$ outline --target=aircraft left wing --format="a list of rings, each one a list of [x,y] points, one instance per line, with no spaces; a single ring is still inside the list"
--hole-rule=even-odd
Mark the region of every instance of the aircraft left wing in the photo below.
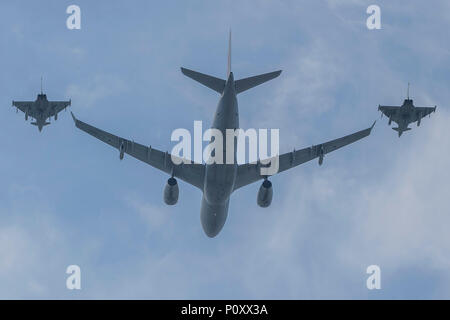
[[[375,124],[375,121],[372,126],[368,128],[340,138],[299,150],[283,154],[279,156],[279,169],[277,173],[285,171],[292,168],[316,158],[319,158],[320,165],[323,160],[324,155],[368,136]],[[262,165],[260,161],[259,163],[254,163],[239,165],[236,178],[234,189],[235,190],[264,178],[267,176],[261,175],[261,167],[267,167],[267,165]]]
[[[172,161],[171,154],[168,152],[163,152],[153,148],[142,145],[133,141],[128,140],[106,132],[79,120],[72,114],[72,116],[75,122],[76,127],[119,150],[121,159],[125,153],[128,154],[137,159],[150,165],[155,168],[180,179],[202,190],[203,190],[204,178],[204,165],[190,162],[191,163],[182,163],[179,165],[175,165]],[[184,159],[177,158],[180,162]]]
[[[17,108],[23,112],[27,114],[31,117],[34,117],[33,114],[32,106],[34,102],[32,101],[12,101],[12,106],[16,107]]]
[[[48,116],[53,116],[57,114],[61,111],[67,107],[71,105],[71,100],[67,101],[49,101],[49,112]]]

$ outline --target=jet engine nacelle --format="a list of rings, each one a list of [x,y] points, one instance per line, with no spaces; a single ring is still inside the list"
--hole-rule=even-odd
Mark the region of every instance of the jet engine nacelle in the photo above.
[[[421,122],[421,118],[420,118],[419,118],[417,122],[417,126],[419,127]],[[420,117],[420,114],[419,116]]]
[[[174,205],[177,203],[179,195],[179,189],[176,178],[170,177],[172,178],[169,178],[166,185],[164,189],[164,202],[168,205]]]
[[[388,125],[391,125],[392,121],[392,118],[390,116],[389,120]]]
[[[264,208],[269,207],[272,201],[273,195],[273,191],[272,184],[269,180],[265,180],[260,187],[258,193],[257,199],[257,203],[259,206]]]
[[[28,110],[25,114],[25,121],[29,120],[28,119]]]
[[[56,122],[57,119],[57,115],[58,117],[57,113],[55,113],[54,119]]]

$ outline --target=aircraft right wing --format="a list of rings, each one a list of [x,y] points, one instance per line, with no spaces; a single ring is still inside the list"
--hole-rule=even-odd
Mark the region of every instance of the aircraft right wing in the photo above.
[[[340,138],[326,142],[322,144],[316,145],[299,150],[286,153],[279,156],[279,169],[277,173],[285,171],[292,168],[316,158],[320,158],[319,163],[323,160],[324,155],[368,136],[375,124],[375,121],[372,126],[368,128]],[[267,165],[263,165],[259,162],[253,163],[239,165],[238,168],[234,189],[234,190],[265,178],[265,176],[261,175],[261,167],[267,167]]]
[[[137,159],[150,165],[155,168],[180,179],[202,190],[203,190],[205,168],[203,164],[192,163],[182,163],[179,165],[175,165],[172,161],[172,157],[170,153],[160,151],[151,147],[148,147],[106,132],[79,120],[71,113],[75,123],[76,127],[119,150],[121,159],[125,153],[128,154]],[[183,159],[175,157],[181,162]]]
[[[389,118],[393,118],[396,114],[400,107],[398,106],[383,106],[379,105],[378,110],[380,111]]]
[[[416,107],[413,109],[417,112],[415,112],[415,117],[414,121],[416,121],[430,114],[436,110],[436,107]]]
[[[12,101],[12,106],[16,107],[17,108],[23,112],[27,114],[31,117],[34,117],[33,113],[32,106],[34,102],[32,101]]]
[[[48,116],[53,116],[61,111],[67,107],[71,105],[71,100],[67,101],[49,101],[49,107]]]

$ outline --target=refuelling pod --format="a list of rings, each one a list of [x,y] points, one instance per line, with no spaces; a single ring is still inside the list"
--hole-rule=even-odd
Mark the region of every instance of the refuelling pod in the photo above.
[[[124,142],[122,141],[119,148],[119,159],[122,160],[123,160],[124,156],[124,153],[125,149]]]

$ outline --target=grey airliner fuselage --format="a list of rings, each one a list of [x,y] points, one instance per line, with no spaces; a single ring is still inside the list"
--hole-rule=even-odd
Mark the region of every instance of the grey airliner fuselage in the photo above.
[[[202,226],[206,234],[210,237],[216,236],[221,230],[225,223],[228,213],[228,209],[231,193],[233,192],[237,169],[236,156],[236,145],[235,143],[234,154],[234,164],[207,164],[205,171],[205,179],[201,209],[201,220]],[[219,101],[214,117],[212,128],[220,130],[223,137],[226,137],[226,129],[235,129],[239,128],[239,118],[237,97],[235,89],[233,73],[230,72],[222,95]],[[223,159],[226,159],[226,149],[224,146],[223,155]]]

